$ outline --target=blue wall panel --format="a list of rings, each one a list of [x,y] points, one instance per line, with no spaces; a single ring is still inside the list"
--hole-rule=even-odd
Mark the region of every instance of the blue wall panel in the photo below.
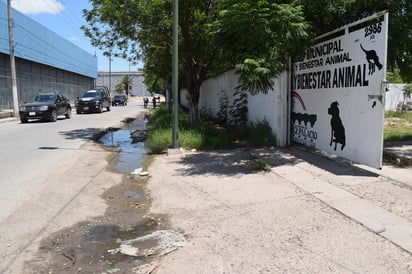
[[[97,64],[97,58],[80,48],[33,20],[19,12],[13,9],[12,16],[14,21],[13,36],[15,47],[15,56],[24,59],[36,62],[72,72],[92,78],[97,78],[98,73]],[[7,16],[7,5],[0,1],[0,52],[9,54]]]

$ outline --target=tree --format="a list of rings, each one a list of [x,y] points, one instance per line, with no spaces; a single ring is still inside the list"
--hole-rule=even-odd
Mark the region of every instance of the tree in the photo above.
[[[125,75],[122,79],[121,83],[123,87],[123,91],[124,90],[126,95],[129,95],[129,92],[131,87],[133,83],[133,77],[132,77],[129,75]]]
[[[298,8],[290,5],[266,4],[273,1],[241,1],[254,8],[256,16],[261,17],[255,30],[252,26],[253,20],[245,20],[251,14],[247,8],[238,8],[237,1],[229,0],[186,0],[179,3],[179,65],[180,85],[188,90],[188,97],[190,104],[190,119],[192,126],[197,123],[199,112],[198,105],[200,97],[200,87],[205,80],[223,71],[237,66],[240,73],[242,89],[256,93],[262,88],[267,91],[273,77],[285,68],[286,60],[286,55],[292,53],[294,46],[298,44],[296,40],[306,36],[304,25]],[[84,14],[89,26],[84,26],[85,33],[94,41],[102,46],[111,45],[110,40],[117,40],[116,46],[124,50],[134,49],[138,43],[145,61],[144,74],[149,77],[149,82],[155,87],[162,78],[166,84],[171,79],[172,9],[172,0],[161,1],[157,0],[124,1],[120,0],[107,1],[103,0],[92,0],[93,9],[89,11],[85,10]],[[255,32],[265,35],[258,39],[262,42],[263,47],[249,48],[245,46],[237,48],[230,44],[246,42],[248,34]],[[226,43],[219,43],[220,39],[224,38],[227,33],[233,38],[243,34],[243,38],[232,41],[225,39]],[[232,17],[226,17],[224,12],[217,13],[222,9],[233,10]],[[244,27],[239,29],[240,24],[231,20],[238,18]],[[105,26],[108,32],[98,31],[99,26]],[[238,25],[237,32],[231,33],[230,28]],[[238,49],[245,52],[238,54]],[[117,33],[111,38],[111,33]]]
[[[83,15],[88,23],[88,26],[81,26],[81,28],[90,40],[92,45],[104,51],[104,55],[109,58],[114,57],[119,57],[124,58],[132,62],[138,61],[141,57],[139,44],[135,38],[125,34],[125,32],[121,31],[121,23],[116,21],[116,17],[111,17],[104,14],[114,10],[120,6],[127,8],[125,5],[120,3],[125,1],[118,1],[92,0],[93,8],[90,10],[83,10]]]
[[[403,99],[402,105],[401,112],[403,111],[403,107],[405,104],[406,99],[409,98],[409,99],[411,98],[412,90],[412,84],[406,84],[403,89],[404,101]]]
[[[406,80],[412,77],[411,14],[411,2],[403,0],[337,0],[332,2],[328,0],[291,0],[287,1],[269,0],[186,0],[179,3],[179,88],[187,88],[189,97],[191,125],[196,125],[199,113],[198,105],[200,96],[200,87],[205,80],[231,68],[236,68],[240,81],[239,89],[253,94],[269,91],[273,85],[273,79],[281,72],[287,69],[288,58],[298,55],[312,38],[370,13],[388,9],[392,15],[389,28],[389,49],[388,64],[391,69],[399,68],[399,74]],[[156,90],[171,82],[172,23],[172,0],[137,0],[133,1],[115,0],[91,0],[92,9],[83,11],[89,26],[83,26],[86,35],[90,37],[92,44],[115,51],[117,55],[127,56],[131,59],[143,58],[145,63],[144,72],[149,89]]]
[[[115,89],[117,93],[122,94],[124,91],[124,87],[122,83],[120,83],[122,82],[118,83],[115,85]]]
[[[256,94],[261,92],[266,93],[273,87],[273,82],[276,77],[287,68],[288,58],[297,54],[303,49],[303,44],[309,40],[309,26],[303,17],[302,6],[293,4],[294,0],[289,4],[285,3],[279,4],[280,1],[250,0],[226,0],[220,2],[219,9],[220,11],[217,19],[214,23],[214,30],[216,34],[216,38],[215,42],[221,45],[225,51],[229,52],[229,59],[235,66],[239,75],[240,84],[239,89],[248,91],[252,94]]]
[[[135,41],[134,47],[138,43],[145,60],[145,71],[153,75],[151,81],[154,85],[160,79],[171,80],[172,13],[172,0],[163,1],[157,0],[148,1],[94,0],[92,2],[93,8],[89,11],[83,11],[89,26],[84,28],[86,34],[93,40],[105,47],[105,42],[114,39],[104,32],[100,32],[95,29],[103,25],[110,29],[110,33],[116,33],[115,39],[122,43],[116,45],[123,50],[133,48],[125,41]],[[191,124],[196,124],[198,115],[198,109],[199,95],[201,83],[209,77],[214,64],[218,59],[216,48],[209,36],[207,24],[214,20],[214,14],[217,0],[200,1],[196,0],[186,0],[179,4],[179,25],[180,29],[179,54],[180,73],[183,81],[183,87],[187,88],[189,95]]]

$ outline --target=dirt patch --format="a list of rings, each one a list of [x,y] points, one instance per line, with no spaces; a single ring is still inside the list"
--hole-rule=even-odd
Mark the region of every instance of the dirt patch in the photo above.
[[[164,216],[156,215],[147,215],[147,211],[150,201],[144,193],[146,180],[137,180],[124,174],[122,183],[107,190],[102,196],[109,205],[104,215],[77,224],[57,232],[41,241],[39,250],[32,261],[26,263],[24,273],[116,273],[130,273],[134,269],[151,262],[154,258],[146,257],[132,257],[120,254],[111,254],[107,251],[117,247],[120,240],[134,239],[160,229],[168,227],[167,220]]]

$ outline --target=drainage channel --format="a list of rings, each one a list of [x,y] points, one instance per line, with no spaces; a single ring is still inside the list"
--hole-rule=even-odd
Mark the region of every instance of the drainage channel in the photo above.
[[[119,155],[113,166],[114,171],[125,175],[120,184],[106,190],[101,196],[107,201],[106,214],[89,219],[57,232],[41,240],[38,258],[27,263],[26,268],[35,273],[149,273],[159,266],[158,258],[170,252],[185,246],[186,240],[182,234],[172,230],[168,230],[167,216],[147,214],[147,203],[151,199],[146,199],[144,189],[147,176],[134,175],[133,171],[142,168],[149,157],[146,152],[145,141],[145,127],[144,116],[126,120],[123,128],[116,130],[110,130],[98,140],[103,146],[115,148]]]
[[[126,122],[124,127],[115,131],[110,131],[104,135],[98,141],[107,147],[113,147],[117,148],[119,152],[117,160],[114,166],[115,171],[122,173],[130,173],[137,169],[142,167],[144,162],[147,158],[145,139],[146,132],[145,127],[144,117],[139,117],[136,119],[130,119]]]
[[[101,137],[99,142],[108,147],[115,147],[118,151],[118,157],[114,165],[115,171],[127,174],[131,174],[130,178],[133,178],[138,182],[140,178],[139,174],[146,177],[147,173],[143,171],[144,162],[148,159],[145,146],[146,132],[145,128],[147,120],[145,116],[139,116],[137,119],[128,121],[123,128],[115,131],[110,131]],[[185,239],[183,235],[178,232],[170,230],[156,230],[151,233],[139,237],[118,242],[118,246],[107,251],[115,257],[119,255],[137,258],[143,258],[141,257],[151,258],[156,262],[155,258],[166,254],[181,247],[185,246]],[[128,189],[123,192],[123,196],[130,198],[134,202],[140,203],[143,199],[143,194]],[[153,223],[149,223],[149,228],[161,228],[157,222]]]

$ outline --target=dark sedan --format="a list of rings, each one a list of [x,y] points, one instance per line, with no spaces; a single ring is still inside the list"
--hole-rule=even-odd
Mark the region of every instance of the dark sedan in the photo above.
[[[61,94],[53,93],[41,93],[35,95],[30,102],[21,105],[19,113],[21,123],[27,123],[31,119],[36,119],[45,120],[53,122],[57,121],[57,116],[64,115],[67,119],[71,119],[71,106],[68,98]]]

